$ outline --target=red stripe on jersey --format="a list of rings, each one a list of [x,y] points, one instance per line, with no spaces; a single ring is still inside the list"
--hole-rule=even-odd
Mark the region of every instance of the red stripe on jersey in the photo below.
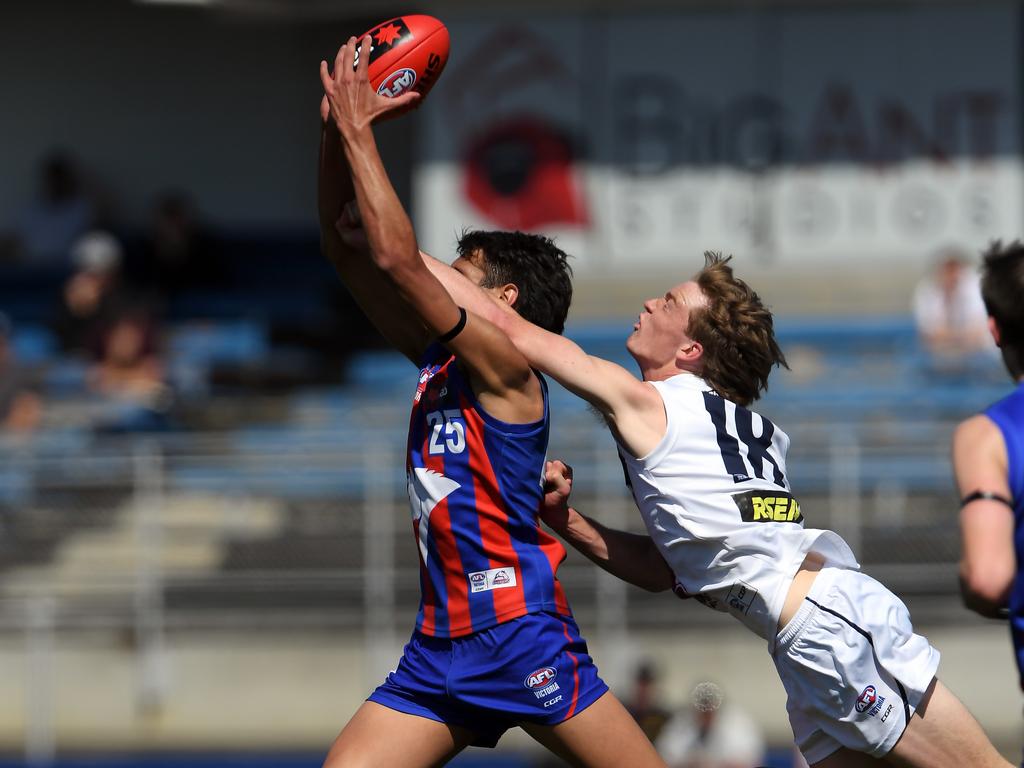
[[[466,423],[466,438],[471,472],[475,480],[474,485],[475,501],[484,553],[488,558],[491,568],[513,566],[517,575],[516,587],[492,590],[495,616],[498,620],[506,620],[514,615],[523,615],[527,612],[523,581],[524,577],[518,555],[513,546],[509,525],[509,515],[483,440],[485,427],[482,419],[472,404],[461,398],[463,416]]]
[[[468,581],[462,574],[463,568],[455,537],[452,530],[449,507],[446,498],[435,508],[430,518],[430,531],[439,559],[445,564],[444,575],[447,594],[448,634],[452,636],[472,633],[472,622],[469,609],[468,594]]]
[[[574,687],[571,705],[563,720],[567,720],[573,716],[578,702],[579,688],[579,673],[578,668],[579,662],[577,656],[568,650],[566,652],[573,661],[573,665]],[[568,626],[563,621],[563,631],[567,641],[571,644],[573,640],[568,630]]]
[[[556,609],[560,614],[571,615],[567,599],[561,584],[557,578],[557,569],[566,557],[566,552],[562,544],[556,539],[541,528],[538,520],[537,529],[538,546],[548,560],[554,580],[554,593]]]

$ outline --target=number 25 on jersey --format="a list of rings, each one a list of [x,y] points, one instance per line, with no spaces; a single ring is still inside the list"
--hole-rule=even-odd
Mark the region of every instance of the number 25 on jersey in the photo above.
[[[465,429],[460,409],[446,409],[442,411],[432,411],[427,413],[426,417],[430,430],[428,453],[432,455],[442,454],[446,451],[455,454],[462,453],[466,448]]]

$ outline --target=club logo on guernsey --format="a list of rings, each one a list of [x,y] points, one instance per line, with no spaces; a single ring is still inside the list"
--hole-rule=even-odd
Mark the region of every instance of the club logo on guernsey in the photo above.
[[[524,680],[524,686],[533,692],[536,698],[540,699],[549,696],[561,689],[555,679],[557,675],[557,669],[549,666],[535,670],[528,675]],[[547,702],[544,706],[549,706],[551,702]]]
[[[435,471],[416,466],[408,475],[408,490],[414,522],[418,522],[418,535],[420,552],[425,565],[428,561],[429,518],[437,505],[460,486],[460,484]]]
[[[435,365],[431,365],[422,369],[418,381],[417,388],[413,400],[414,404],[418,404],[422,398],[428,382],[439,372],[441,366]]]
[[[885,701],[885,697],[878,694],[874,685],[867,685],[858,697],[855,706],[856,711],[861,714],[865,713],[869,716],[874,717],[878,715]],[[889,716],[887,711],[886,716]]]

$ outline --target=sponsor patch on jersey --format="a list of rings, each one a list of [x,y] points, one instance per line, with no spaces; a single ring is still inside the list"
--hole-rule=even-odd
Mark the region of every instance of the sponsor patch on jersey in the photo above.
[[[752,605],[754,600],[758,593],[756,589],[741,581],[736,581],[730,588],[726,601],[730,608],[735,611],[746,614]]]
[[[874,717],[878,715],[886,701],[886,697],[879,695],[874,685],[867,685],[859,695],[855,704],[855,709],[859,713]],[[885,713],[887,718],[892,708],[890,704],[889,710]]]
[[[732,497],[740,512],[743,522],[789,522],[800,523],[804,520],[802,516],[799,504],[791,494],[780,491],[749,491],[733,494]]]
[[[517,583],[515,569],[511,567],[505,567],[469,573],[468,576],[471,592],[476,593],[496,589],[516,587]]]

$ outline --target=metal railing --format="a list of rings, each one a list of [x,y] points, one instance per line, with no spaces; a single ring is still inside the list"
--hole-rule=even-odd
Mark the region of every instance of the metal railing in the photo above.
[[[311,429],[239,439],[238,435],[194,435],[97,442],[80,451],[50,450],[46,442],[5,448],[0,507],[0,633],[23,633],[27,673],[35,682],[26,701],[26,752],[41,765],[54,756],[53,702],[47,700],[56,637],[94,629],[128,631],[134,639],[139,701],[159,701],[167,689],[164,656],[168,632],[272,629],[302,632],[343,627],[362,630],[367,651],[388,647],[406,633],[418,599],[418,567],[407,515],[402,424],[397,420],[354,430]],[[786,425],[794,445],[788,466],[810,526],[835,528],[847,539],[866,567],[906,598],[950,600],[955,589],[956,519],[947,455],[951,424],[821,424],[811,422]],[[712,611],[666,611],[661,597],[632,589],[571,553],[560,574],[576,613],[605,638],[640,630],[719,621]],[[565,458],[577,467],[577,504],[612,527],[642,529],[622,482],[622,471],[607,431],[591,415],[581,412],[556,419],[549,456]]]

